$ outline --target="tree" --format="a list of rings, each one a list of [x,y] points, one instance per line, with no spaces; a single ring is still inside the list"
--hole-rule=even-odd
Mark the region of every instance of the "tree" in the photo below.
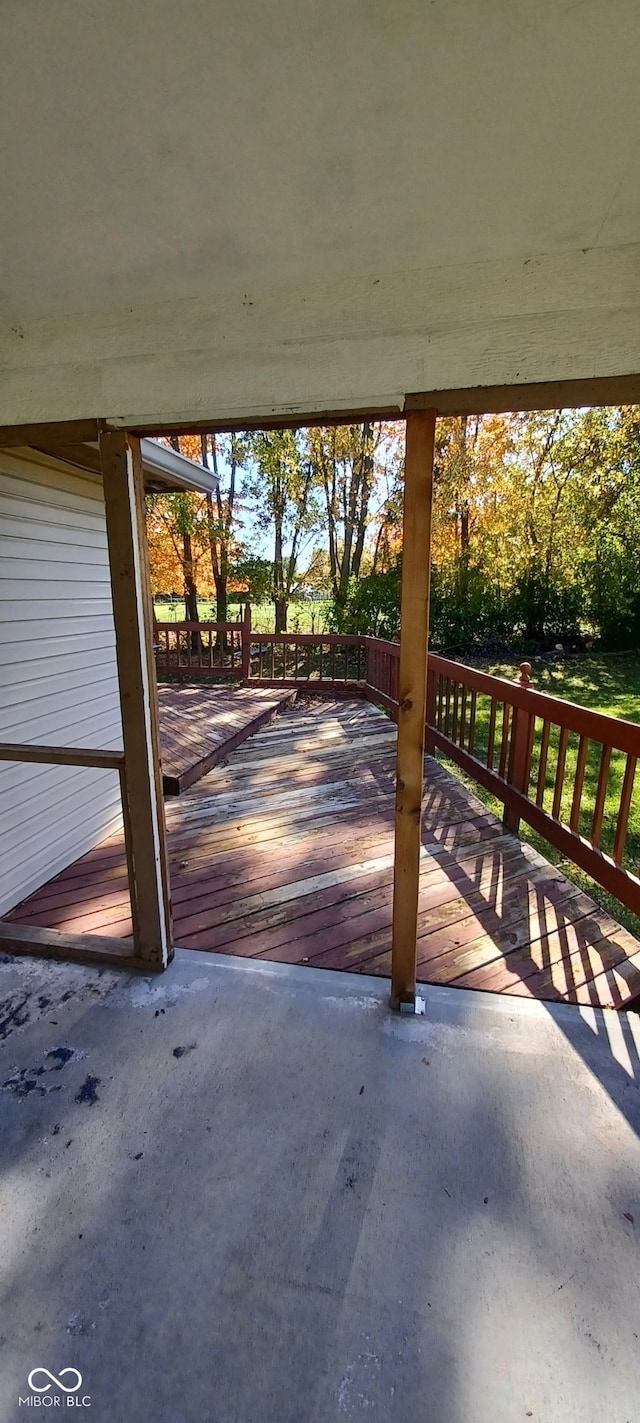
[[[326,515],[330,571],[337,619],[346,605],[350,580],[361,573],[366,540],[372,516],[375,497],[384,470],[388,477],[388,466],[398,459],[399,445],[397,428],[393,426],[367,422],[360,425],[315,428],[309,432],[310,455],[317,482],[323,491]]]
[[[182,561],[185,603],[185,616],[187,621],[199,622],[198,597],[195,572],[196,566],[193,549],[192,538],[197,511],[192,498],[186,494],[175,494],[173,502],[174,527],[182,542]],[[180,440],[178,436],[170,436],[170,444],[176,452],[180,454]]]
[[[241,442],[234,434],[226,438],[226,451],[224,438],[210,435],[213,469],[218,479],[215,495],[207,494],[207,519],[209,550],[216,593],[216,622],[226,622],[228,617],[228,584],[233,562],[243,555],[235,535],[237,519],[237,473],[244,457],[244,450]],[[226,454],[226,466],[229,472],[227,484],[223,484],[220,474],[219,449]],[[203,436],[203,458],[207,459],[207,436]]]
[[[315,470],[305,445],[305,437],[297,432],[285,431],[259,432],[246,436],[247,477],[245,481],[245,491],[253,502],[259,528],[273,533],[273,569],[272,596],[275,607],[275,632],[286,632],[288,608],[295,585],[300,557],[309,535],[318,524],[319,511],[315,487]]]
[[[590,531],[585,540],[579,571],[587,593],[590,614],[604,641],[613,649],[640,647],[640,469],[640,410],[636,407],[621,407],[599,413],[605,418],[607,433],[607,457],[592,472],[590,480],[581,490],[583,527]]]
[[[637,410],[585,409],[444,419],[438,420],[434,474],[432,617],[433,644],[456,650],[485,639],[539,643],[577,639],[588,617],[610,638],[640,641],[640,593],[636,593],[640,543],[640,419]],[[376,574],[392,568],[401,548],[402,469],[380,512],[372,567]],[[373,586],[350,598],[350,619],[372,606],[381,591]]]

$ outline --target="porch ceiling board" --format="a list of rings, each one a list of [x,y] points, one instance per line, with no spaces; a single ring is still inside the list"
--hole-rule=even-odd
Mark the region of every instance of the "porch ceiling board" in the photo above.
[[[640,14],[635,0],[549,0],[533,7],[528,0],[401,0],[392,7],[354,0],[319,11],[310,0],[218,4],[214,27],[206,0],[160,0],[153,8],[116,1],[94,13],[51,0],[45,11],[10,5],[0,72],[13,137],[3,156],[0,424],[95,417],[140,430],[180,423],[229,425],[329,412],[402,411],[405,392],[433,393],[637,374],[640,301],[640,111],[635,93]]]

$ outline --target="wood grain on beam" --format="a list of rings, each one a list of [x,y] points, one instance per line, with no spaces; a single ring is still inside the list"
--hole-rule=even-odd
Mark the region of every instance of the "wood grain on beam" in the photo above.
[[[36,424],[28,424],[8,426],[0,426],[0,447],[13,448],[43,444],[47,446],[70,445],[97,440],[99,431],[99,420],[94,418],[81,420]]]
[[[24,954],[61,961],[105,965],[122,968],[148,970],[161,967],[136,957],[133,940],[94,935],[80,935],[37,926],[0,922],[0,950],[4,953]]]
[[[109,750],[96,750],[80,748],[56,747],[0,742],[0,760],[21,762],[119,770],[124,762],[123,753]]]
[[[142,423],[136,425],[136,433],[141,436],[150,437],[172,434],[227,433],[239,433],[251,430],[271,430],[315,428],[363,423],[370,421],[405,419],[402,411],[397,405],[339,411],[332,410],[299,414],[294,413],[257,419],[211,419],[207,421],[170,422],[161,426],[154,422],[146,426]],[[112,423],[109,428],[117,428]]]
[[[431,529],[433,494],[433,469],[436,410],[412,411],[407,418],[404,493],[401,623],[397,757],[391,1001],[395,1007],[414,998],[416,982],[416,951],[424,758]]]
[[[464,389],[421,392],[405,395],[404,412],[435,408],[439,416],[500,413],[594,406],[631,405],[640,404],[640,375],[622,375],[612,377],[479,387]]]
[[[124,818],[136,955],[155,967],[165,967],[172,954],[172,940],[163,801],[158,747],[156,683],[153,661],[142,465],[139,440],[124,433],[100,433],[100,454],[102,463],[125,763],[122,780]]]

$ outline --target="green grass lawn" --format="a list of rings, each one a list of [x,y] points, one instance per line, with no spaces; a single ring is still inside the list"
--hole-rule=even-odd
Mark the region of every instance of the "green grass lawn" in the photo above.
[[[291,603],[289,607],[288,631],[306,633],[328,631],[328,618],[331,600],[305,601]],[[252,604],[252,629],[258,632],[271,633],[275,632],[275,610],[272,604]],[[160,602],[155,603],[156,620],[160,623],[169,623],[185,621],[185,607],[182,599],[170,603]],[[215,601],[207,599],[198,599],[198,606],[200,621],[215,621],[216,615]],[[229,622],[242,621],[243,607],[235,603],[230,603],[228,613]]]
[[[640,654],[582,655],[533,659],[532,678],[536,689],[583,706],[632,721],[640,722]],[[599,904],[640,938],[640,920],[522,821],[521,838],[534,847],[595,899]],[[625,759],[621,754],[612,753],[600,848],[610,853],[612,849]],[[601,747],[591,743],[586,766],[579,831],[589,837],[599,772]],[[624,866],[637,875],[640,863],[640,770],[637,776],[629,819]],[[560,818],[568,822],[572,798],[579,737],[570,735]],[[488,743],[489,698],[478,696],[476,749],[481,759]],[[502,806],[493,796],[464,775],[448,758],[442,757],[443,762],[472,788],[478,797],[498,815],[502,815]],[[515,680],[519,674],[519,662],[481,662],[474,660],[473,665],[493,675]],[[544,805],[550,811],[557,760],[558,734],[551,735]],[[540,734],[538,730],[533,753],[532,784],[537,782]]]

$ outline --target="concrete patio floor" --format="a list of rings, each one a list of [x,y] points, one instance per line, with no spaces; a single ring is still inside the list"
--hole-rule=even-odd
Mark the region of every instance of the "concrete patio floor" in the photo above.
[[[423,1019],[391,1015],[386,984],[377,979],[180,950],[171,969],[159,979],[5,956],[0,966],[0,1259],[0,1423],[22,1418],[30,1371],[79,1369],[95,1423],[315,1423],[376,1417],[395,1423],[603,1423],[636,1423],[640,1410],[640,1094],[640,1019],[627,1015],[429,986]]]

